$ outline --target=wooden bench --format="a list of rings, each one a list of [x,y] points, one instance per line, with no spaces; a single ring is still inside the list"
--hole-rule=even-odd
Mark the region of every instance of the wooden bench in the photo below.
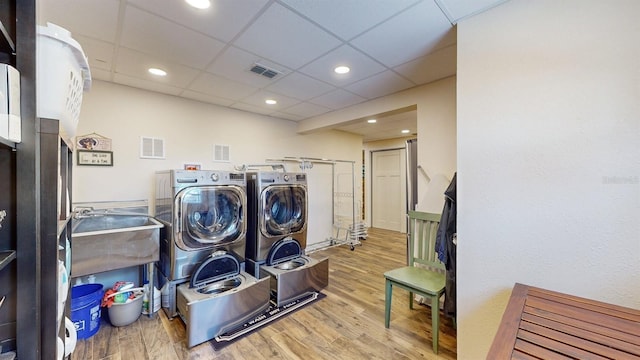
[[[516,283],[513,290],[499,328],[486,359],[636,359],[640,359],[640,310],[623,307]]]

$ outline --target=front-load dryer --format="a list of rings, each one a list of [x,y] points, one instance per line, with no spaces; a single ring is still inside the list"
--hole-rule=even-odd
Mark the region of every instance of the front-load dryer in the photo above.
[[[278,307],[317,291],[328,285],[328,259],[316,260],[305,255],[307,231],[307,181],[305,173],[292,173],[272,171],[273,172],[247,172],[247,207],[248,225],[246,253],[246,271],[258,278],[270,277],[271,297]]]
[[[194,272],[189,283],[180,284],[177,288],[177,309],[186,326],[187,336],[187,345],[191,347],[237,328],[262,313],[270,306],[270,287],[268,278],[258,279],[241,270],[240,264],[234,256],[223,251],[217,251],[203,261]]]
[[[156,218],[165,225],[160,235],[160,259],[158,263],[160,285],[168,287],[168,307],[164,308],[170,318],[176,316],[176,286],[187,281],[197,266],[214,251],[222,250],[233,255],[243,267],[246,243],[246,180],[244,172],[235,172],[211,170],[171,170],[156,173]]]

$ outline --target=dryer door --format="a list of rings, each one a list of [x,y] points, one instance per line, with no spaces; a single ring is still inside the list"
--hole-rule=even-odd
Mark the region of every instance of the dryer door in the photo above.
[[[229,244],[244,238],[246,230],[246,224],[244,220],[246,216],[246,194],[243,188],[232,185],[223,185],[221,186],[211,186],[189,187],[180,191],[176,197],[174,206],[178,209],[175,220],[180,226],[176,227],[176,242],[179,247],[185,250],[192,250]]]
[[[293,234],[302,231],[306,228],[307,204],[306,187],[303,185],[273,185],[264,189],[261,194],[260,210],[263,215],[261,218],[261,231],[263,235],[269,237]]]

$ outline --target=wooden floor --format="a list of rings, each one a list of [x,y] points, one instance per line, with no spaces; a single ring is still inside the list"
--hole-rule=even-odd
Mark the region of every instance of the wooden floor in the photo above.
[[[191,359],[456,359],[456,339],[451,320],[441,314],[439,355],[435,355],[431,348],[430,307],[416,304],[413,311],[408,308],[408,293],[401,289],[394,289],[390,329],[384,328],[384,279],[382,274],[387,270],[404,265],[406,239],[404,234],[378,229],[369,229],[369,237],[352,251],[346,246],[339,246],[315,252],[309,255],[317,258],[330,257],[330,285],[322,291],[326,297],[257,331],[219,351],[214,351],[208,341],[190,349],[185,346],[185,326],[179,318],[169,320],[161,310],[153,319],[142,315],[135,323],[125,327],[116,328],[103,320],[99,332],[91,338],[79,341],[71,359],[78,360]]]

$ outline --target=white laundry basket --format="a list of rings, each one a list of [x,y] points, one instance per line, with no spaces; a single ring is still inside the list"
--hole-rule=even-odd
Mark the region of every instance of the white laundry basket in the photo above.
[[[91,85],[91,75],[87,59],[79,43],[72,38],[70,32],[63,28],[49,22],[46,26],[37,26],[37,78],[36,82],[37,92],[37,117],[56,119],[60,121],[61,128],[67,140],[72,139],[75,135],[80,113],[83,92],[89,90]]]

